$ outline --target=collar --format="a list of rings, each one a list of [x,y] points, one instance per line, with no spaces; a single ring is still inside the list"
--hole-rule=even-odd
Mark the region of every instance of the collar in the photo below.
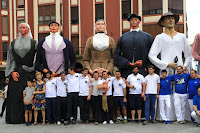
[[[137,32],[141,29],[138,28],[136,29],[130,29],[130,32],[136,31]]]
[[[58,31],[57,33],[56,31],[55,36],[60,35]],[[50,32],[50,34],[52,37],[54,33]]]

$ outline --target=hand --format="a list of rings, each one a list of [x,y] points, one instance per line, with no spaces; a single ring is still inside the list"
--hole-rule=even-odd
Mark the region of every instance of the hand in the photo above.
[[[129,66],[133,67],[134,65],[135,67],[135,63],[129,63]]]
[[[199,117],[200,115],[200,111],[196,111],[196,113]]]
[[[144,101],[146,101],[146,96],[143,97]]]
[[[136,66],[140,68],[141,66],[142,68],[142,65],[143,61],[141,60],[137,60],[135,63]]]
[[[158,100],[159,96],[158,93],[156,97],[157,97]]]
[[[18,72],[12,72],[12,77],[14,81],[19,81],[19,79],[18,79],[20,76]]]
[[[34,95],[37,93],[35,92],[31,93]]]
[[[30,100],[27,104],[28,106],[30,104]]]
[[[169,62],[168,67],[175,68],[177,67],[177,63],[170,63]]]
[[[46,73],[48,72],[48,69],[45,68],[44,70],[43,68],[43,72]]]
[[[124,97],[123,102],[127,102],[127,99],[125,98]]]
[[[144,92],[143,94],[142,92],[141,97],[143,97],[144,99],[145,95]]]
[[[92,76],[93,74],[93,72],[90,68],[89,72]]]
[[[91,98],[90,94],[87,98],[87,100],[88,102]]]

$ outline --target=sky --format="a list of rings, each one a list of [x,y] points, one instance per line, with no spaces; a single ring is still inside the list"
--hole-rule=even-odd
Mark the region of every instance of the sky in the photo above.
[[[190,44],[193,43],[195,35],[198,33],[200,33],[200,0],[186,0],[186,8],[187,16],[188,32],[188,40]]]

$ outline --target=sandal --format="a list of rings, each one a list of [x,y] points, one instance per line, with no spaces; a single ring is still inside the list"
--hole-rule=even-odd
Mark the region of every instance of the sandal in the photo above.
[[[45,121],[44,122],[43,120],[42,125],[45,125]]]
[[[35,122],[31,125],[37,125],[37,122]]]

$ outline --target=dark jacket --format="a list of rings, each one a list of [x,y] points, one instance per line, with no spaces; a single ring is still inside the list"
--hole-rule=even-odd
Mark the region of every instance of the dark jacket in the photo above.
[[[45,49],[42,47],[44,42],[45,42],[45,38],[42,39],[38,42],[37,51],[35,66],[35,69],[38,71],[43,73],[43,71],[45,68],[49,70],[46,59],[45,53]],[[63,37],[64,43],[65,41],[66,46],[63,50],[64,56],[63,54],[64,58],[65,71],[68,72],[69,64],[69,60],[70,62],[70,66],[74,66],[75,68],[76,62],[76,56],[71,42],[67,39]]]

